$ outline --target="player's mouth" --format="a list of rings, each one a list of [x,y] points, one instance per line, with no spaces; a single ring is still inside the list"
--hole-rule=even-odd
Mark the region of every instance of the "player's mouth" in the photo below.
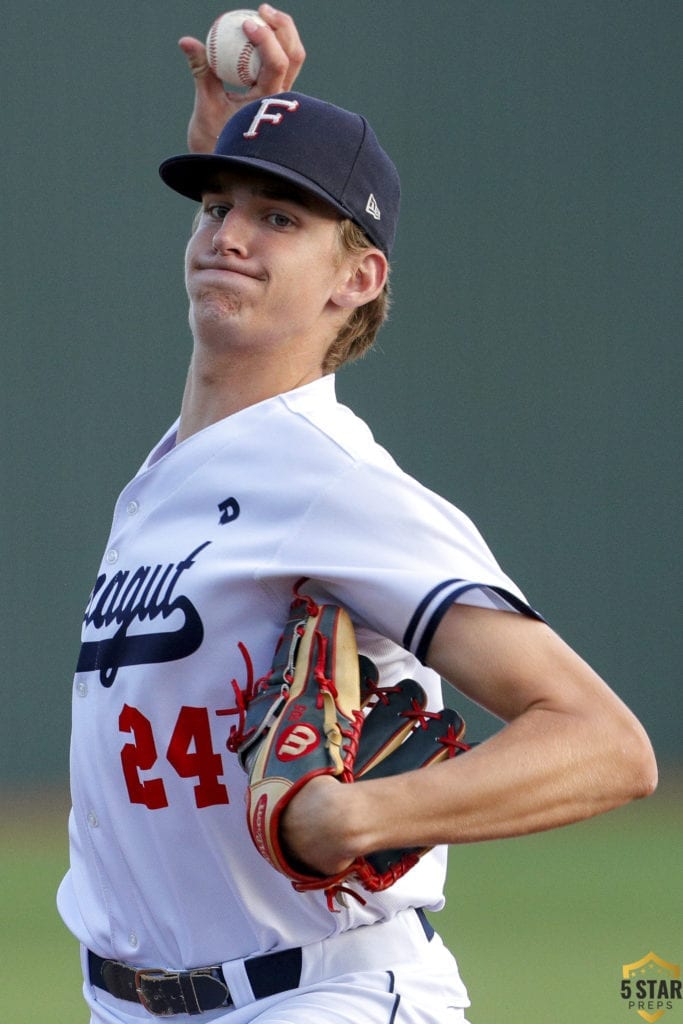
[[[196,260],[193,270],[198,271],[202,271],[217,272],[227,274],[233,274],[257,280],[264,280],[264,274],[259,272],[254,268],[249,268],[230,262],[222,260]]]

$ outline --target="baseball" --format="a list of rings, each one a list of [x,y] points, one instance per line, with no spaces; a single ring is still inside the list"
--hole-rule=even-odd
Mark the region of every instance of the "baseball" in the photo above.
[[[261,66],[261,62],[257,49],[247,38],[242,29],[245,19],[251,19],[262,25],[265,23],[255,10],[241,9],[224,13],[215,20],[210,29],[206,43],[208,62],[214,73],[227,85],[251,87],[256,81]]]

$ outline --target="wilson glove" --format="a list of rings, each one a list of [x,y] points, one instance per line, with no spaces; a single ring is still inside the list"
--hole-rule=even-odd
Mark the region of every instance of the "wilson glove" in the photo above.
[[[427,695],[419,683],[409,678],[386,688],[379,684],[377,669],[369,659],[358,655],[354,630],[346,610],[336,605],[314,603],[309,597],[297,596],[292,604],[289,619],[276,648],[271,671],[239,694],[239,724],[232,727],[227,747],[237,754],[248,776],[247,819],[252,840],[263,857],[290,880],[297,891],[324,890],[331,910],[335,896],[341,903],[347,891],[363,901],[351,887],[355,882],[372,893],[388,888],[417,863],[430,847],[378,851],[355,860],[342,874],[323,877],[292,861],[280,840],[280,820],[292,797],[315,776],[330,775],[345,784],[412,771],[452,757],[470,748],[462,740],[466,726],[455,710],[427,711]]]

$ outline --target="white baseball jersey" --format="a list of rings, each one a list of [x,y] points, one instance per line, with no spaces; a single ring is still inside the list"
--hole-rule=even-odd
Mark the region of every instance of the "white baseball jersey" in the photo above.
[[[119,497],[107,546],[84,617],[81,648],[73,689],[71,867],[59,890],[59,910],[72,933],[97,954],[139,965],[187,969],[253,954],[315,942],[335,932],[392,916],[406,906],[441,907],[447,851],[435,849],[391,889],[332,914],[322,893],[300,894],[259,855],[248,836],[245,815],[246,776],[226,745],[236,703],[234,688],[266,673],[288,612],[294,585],[302,577],[310,577],[309,594],[347,607],[357,630],[360,650],[378,663],[383,683],[417,677],[429,692],[432,705],[441,705],[441,680],[421,663],[442,613],[455,601],[530,612],[520,592],[499,567],[469,518],[402,472],[360,419],[336,401],[332,375],[245,409],[176,444],[173,426]]]

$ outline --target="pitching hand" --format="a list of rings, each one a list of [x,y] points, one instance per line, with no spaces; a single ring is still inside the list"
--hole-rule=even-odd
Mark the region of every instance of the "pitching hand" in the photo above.
[[[290,90],[304,62],[306,54],[293,19],[285,13],[274,9],[268,4],[261,4],[257,11],[266,24],[246,23],[244,30],[249,40],[258,47],[262,64],[257,81],[247,92],[229,92],[209,67],[204,43],[187,35],[179,40],[179,45],[186,57],[195,83],[194,106],[188,127],[188,145],[191,152],[212,152],[219,134],[230,117],[248,102],[259,97]]]

